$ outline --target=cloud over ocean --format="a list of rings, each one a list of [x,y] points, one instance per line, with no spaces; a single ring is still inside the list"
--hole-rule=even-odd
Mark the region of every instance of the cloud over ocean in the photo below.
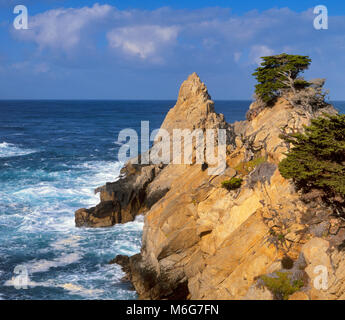
[[[10,20],[4,20],[0,27],[0,37],[6,38],[8,45],[0,56],[0,79],[7,79],[2,97],[9,98],[15,96],[33,99],[41,88],[45,98],[131,98],[149,98],[153,96],[163,99],[173,98],[176,94],[171,88],[188,74],[196,70],[208,84],[211,92],[219,99],[248,99],[252,96],[253,80],[246,76],[255,69],[262,55],[274,54],[283,52],[310,55],[313,60],[312,72],[308,76],[321,76],[329,79],[326,86],[331,89],[331,99],[342,99],[341,70],[345,68],[345,59],[342,53],[345,46],[345,13],[329,16],[329,29],[320,31],[313,28],[313,8],[308,7],[299,12],[284,6],[261,10],[248,10],[239,14],[228,8],[215,7],[182,9],[166,7],[156,9],[130,8],[119,9],[111,3],[80,5],[60,5],[50,9],[37,10],[31,14],[29,1],[29,30],[14,30]],[[137,87],[134,94],[131,89],[131,85]],[[78,87],[72,86],[76,81],[80,83]],[[107,83],[101,82],[106,77]]]

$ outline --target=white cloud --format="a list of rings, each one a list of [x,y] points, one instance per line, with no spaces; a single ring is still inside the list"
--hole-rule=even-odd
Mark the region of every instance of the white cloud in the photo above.
[[[121,49],[123,52],[133,56],[136,56],[144,60],[150,58],[158,58],[157,54],[162,48],[174,43],[178,35],[178,30],[175,26],[165,27],[157,25],[140,25],[138,26],[117,28],[110,31],[107,35],[110,47],[117,49]]]
[[[192,10],[175,10],[167,7],[155,10],[118,10],[113,5],[96,5],[89,7],[51,10],[29,17],[29,30],[12,31],[18,40],[26,40],[35,44],[41,50],[33,50],[28,57],[23,55],[18,58],[8,59],[11,65],[17,60],[30,60],[30,72],[45,71],[44,66],[38,67],[39,62],[45,61],[51,70],[50,75],[57,65],[72,74],[74,70],[91,69],[101,72],[115,70],[119,78],[123,79],[129,69],[145,77],[152,77],[146,70],[153,70],[169,72],[179,78],[188,70],[206,74],[210,73],[234,79],[238,87],[252,89],[252,82],[249,83],[248,76],[260,61],[260,57],[276,53],[302,54],[311,56],[313,63],[311,69],[311,77],[325,77],[336,79],[333,85],[340,87],[342,77],[340,70],[345,68],[344,50],[345,46],[345,16],[329,16],[330,28],[321,32],[313,29],[313,21],[315,17],[311,9],[304,12],[295,12],[287,8],[269,10],[261,12],[251,11],[239,16],[221,8],[212,8]],[[14,44],[10,42],[7,46],[21,50],[21,43]]]
[[[15,31],[15,34],[22,39],[35,42],[40,48],[58,48],[67,51],[77,46],[80,42],[84,30],[88,27],[92,27],[92,24],[103,19],[109,15],[114,8],[110,6],[96,4],[92,7],[85,7],[76,9],[72,8],[66,9],[60,9],[50,10],[29,18],[29,30],[21,31]]]
[[[195,10],[176,10],[168,8],[163,8],[151,11],[141,10],[117,10],[114,6],[96,4],[91,7],[60,9],[50,10],[30,17],[29,24],[30,30],[21,30],[13,31],[19,39],[36,43],[41,50],[49,48],[53,50],[54,56],[75,50],[79,52],[75,56],[77,61],[78,54],[84,58],[86,51],[90,56],[90,50],[96,50],[96,44],[103,40],[103,47],[108,44],[116,54],[118,59],[132,57],[139,61],[156,62],[168,61],[168,56],[176,62],[176,54],[180,57],[187,54],[192,63],[198,61],[221,61],[232,55],[232,63],[246,65],[259,63],[260,56],[283,51],[285,47],[290,47],[292,52],[299,52],[301,48],[314,48],[310,43],[315,43],[316,33],[312,26],[314,16],[310,10],[302,13],[296,13],[287,8],[279,9],[273,9],[262,12],[252,11],[240,16],[232,15],[229,11],[218,8]],[[173,52],[170,47],[176,44]]]
[[[274,54],[274,50],[265,45],[255,45],[251,47],[249,57],[250,62],[254,64],[260,65],[262,61],[261,57],[266,56],[272,55]]]

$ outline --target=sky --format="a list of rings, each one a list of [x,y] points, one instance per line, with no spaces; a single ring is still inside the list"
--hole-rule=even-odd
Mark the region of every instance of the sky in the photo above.
[[[252,74],[261,62],[260,57],[285,52],[291,54],[309,55],[313,61],[309,69],[304,75],[307,79],[326,78],[331,100],[345,100],[344,80],[345,60],[345,2],[320,0],[288,1],[273,0],[269,1],[195,0],[98,0],[0,0],[0,99],[176,99],[180,85],[192,72],[196,72],[207,86],[214,100],[251,99],[254,91],[255,80]],[[16,30],[12,23],[17,16],[13,11],[17,4],[26,5],[29,14],[27,30]],[[328,30],[318,30],[314,29],[314,9],[319,4],[328,8]]]

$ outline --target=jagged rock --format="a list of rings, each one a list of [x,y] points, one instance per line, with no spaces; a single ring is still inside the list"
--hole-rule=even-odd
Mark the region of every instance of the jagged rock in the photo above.
[[[289,147],[280,138],[282,128],[287,132],[295,132],[303,129],[303,125],[307,125],[312,117],[309,113],[295,110],[286,100],[280,99],[276,105],[260,111],[251,121],[237,123],[233,128],[233,132],[238,134],[234,140],[234,147],[228,156],[227,163],[233,168],[243,161],[249,161],[257,153],[268,158],[268,162],[254,169],[249,177],[244,177],[247,182],[238,192],[232,193],[220,188],[220,182],[227,177],[212,178],[195,165],[189,167],[183,174],[183,186],[175,176],[170,189],[164,197],[146,213],[140,263],[135,266],[135,280],[131,280],[141,298],[165,299],[172,288],[188,288],[183,297],[193,299],[241,299],[255,296],[253,285],[257,277],[267,272],[288,251],[294,258],[298,256],[305,226],[300,225],[302,217],[307,208],[291,184],[280,176],[277,165]],[[296,237],[293,241],[283,243],[278,235],[272,236],[267,221],[276,221],[273,225],[280,225],[282,234],[288,234],[289,226]],[[146,277],[140,278],[141,271],[146,274],[149,269],[149,285]],[[202,94],[201,101],[208,102],[208,95]],[[187,87],[193,87],[194,80],[190,80]],[[266,209],[269,213],[265,219],[262,214]],[[162,279],[164,279],[164,287],[160,288]],[[166,127],[171,128],[167,120]],[[266,295],[257,293],[257,297]],[[189,96],[183,89],[184,95]]]
[[[77,227],[82,227],[86,226],[91,227],[108,227],[113,225],[117,222],[121,222],[120,207],[118,202],[112,201],[105,201],[94,207],[87,209],[83,208],[76,211],[75,216],[75,222]]]
[[[249,109],[246,114],[246,119],[249,121],[253,120],[263,109],[264,111],[265,105],[263,102],[254,101],[249,107]]]
[[[161,128],[166,130],[170,133],[172,133],[174,129],[188,129],[192,130],[197,129],[212,129],[216,128],[225,129],[230,128],[229,124],[225,120],[223,114],[216,114],[214,107],[214,103],[211,98],[204,83],[202,83],[199,77],[196,73],[192,73],[182,84],[179,91],[177,102],[174,108],[170,109],[162,124]]]
[[[117,264],[121,266],[123,271],[125,272],[125,275],[121,280],[125,282],[130,281],[130,269],[131,271],[130,264],[130,259],[128,256],[122,255],[117,255],[115,258],[109,261],[109,264]]]
[[[315,195],[301,200],[301,194],[296,192],[294,186],[280,175],[277,165],[290,147],[280,138],[280,134],[300,131],[322,112],[335,113],[330,106],[313,112],[294,107],[284,98],[280,98],[269,108],[260,108],[254,103],[251,107],[252,112],[247,120],[228,125],[223,116],[215,113],[213,104],[205,86],[196,74],[192,74],[181,86],[177,102],[167,115],[161,127],[170,132],[174,129],[223,128],[227,130],[227,141],[229,145],[226,162],[228,167],[221,176],[209,176],[205,166],[193,163],[189,165],[135,165],[128,162],[121,173],[121,178],[100,188],[101,198],[100,207],[78,210],[76,216],[79,225],[102,224],[99,219],[105,219],[103,224],[130,221],[140,212],[146,212],[141,253],[129,258],[118,258],[113,262],[121,264],[141,299],[273,299],[272,294],[257,284],[257,278],[287,266],[286,257],[294,261],[289,271],[294,279],[308,277],[310,286],[314,266],[318,263],[325,263],[330,273],[330,289],[320,293],[309,287],[289,298],[295,299],[310,298],[345,298],[345,254],[340,250],[343,228],[335,223],[331,224],[334,230],[338,225],[337,235],[330,235],[328,240],[313,238],[311,231],[317,225],[330,219],[330,211],[311,200]],[[221,187],[221,182],[238,175],[236,167],[260,156],[268,160],[254,169],[251,173],[242,175],[243,181],[241,188],[230,192]],[[334,243],[340,246],[334,250]]]
[[[124,255],[117,255],[115,258],[109,261],[109,264],[118,264],[124,268],[128,267],[129,261],[129,257]]]
[[[100,193],[100,204],[94,208],[86,209],[79,209],[75,214],[76,227],[104,227],[111,226],[117,223],[122,223],[133,221],[138,214],[144,213],[148,210],[163,197],[170,190],[172,182],[183,175],[188,165],[150,165],[134,164],[134,159],[128,162],[120,172],[120,178],[116,181],[105,185],[95,190],[96,193]],[[225,122],[224,116],[215,112],[214,107],[214,103],[208,94],[206,86],[201,81],[197,74],[193,72],[181,86],[176,105],[169,111],[161,127],[171,133],[176,129],[188,129],[192,131],[197,128],[202,130],[222,128],[226,130],[227,134],[227,144],[234,144],[234,135],[232,126]],[[138,158],[140,163],[140,155]]]
[[[100,193],[101,202],[96,207],[88,209],[79,209],[75,214],[76,227],[81,227],[85,226],[92,227],[106,227],[111,226],[117,223],[123,223],[133,221],[136,215],[147,210],[148,205],[155,202],[167,192],[168,186],[160,189],[158,187],[153,194],[152,191],[147,197],[147,187],[159,173],[162,169],[158,166],[150,165],[143,166],[135,165],[128,163],[121,171],[122,178],[113,183],[108,183],[95,191]]]

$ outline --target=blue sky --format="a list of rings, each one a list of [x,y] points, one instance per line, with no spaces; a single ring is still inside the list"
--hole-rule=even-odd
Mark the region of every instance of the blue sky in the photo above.
[[[306,78],[322,77],[327,79],[326,86],[330,91],[330,99],[345,100],[344,80],[345,60],[345,4],[341,1],[261,1],[201,0],[197,1],[163,0],[110,0],[106,1],[78,0],[21,0],[20,4],[26,5],[29,12],[29,30],[15,30],[12,25],[14,17],[13,8],[19,2],[11,0],[0,0],[0,99],[175,99],[181,82],[192,72],[197,72],[208,87],[213,99],[248,99],[252,97],[255,81],[251,75],[260,62],[261,56],[285,52],[293,54],[310,55],[313,61],[310,70],[305,73]],[[329,13],[329,30],[315,30],[313,26],[313,8],[320,4],[327,6]]]

